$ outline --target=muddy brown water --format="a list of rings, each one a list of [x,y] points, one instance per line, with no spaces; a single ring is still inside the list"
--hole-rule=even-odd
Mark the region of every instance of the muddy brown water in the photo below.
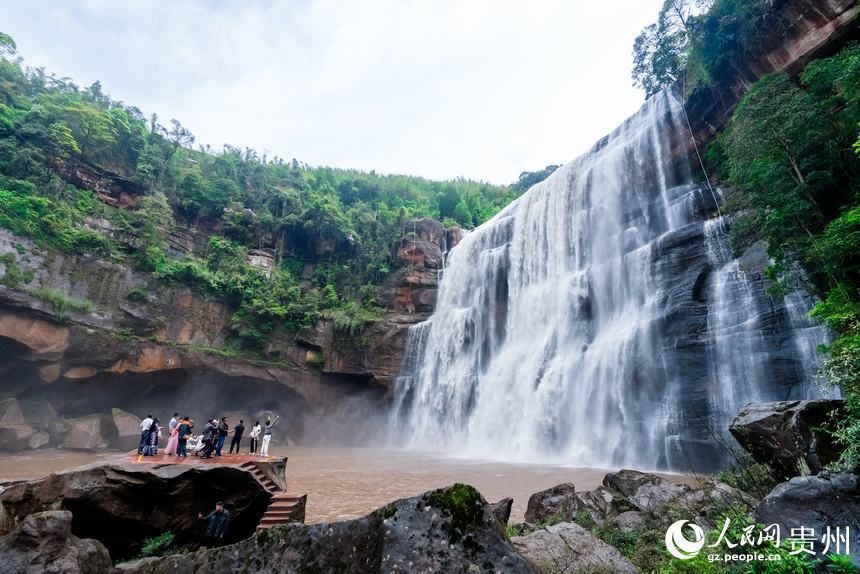
[[[590,490],[600,485],[606,473],[618,470],[549,465],[521,464],[458,458],[441,453],[393,450],[376,448],[286,447],[272,446],[269,454],[288,457],[286,475],[289,491],[308,494],[306,523],[338,521],[363,516],[391,501],[416,495],[429,490],[459,482],[474,485],[491,503],[508,496],[514,499],[511,522],[521,522],[531,494],[565,482],[573,482],[578,492]],[[0,480],[39,478],[53,472],[117,456],[116,452],[95,454],[84,452],[47,450],[21,454],[0,454]],[[664,478],[693,485],[693,477],[660,473]]]

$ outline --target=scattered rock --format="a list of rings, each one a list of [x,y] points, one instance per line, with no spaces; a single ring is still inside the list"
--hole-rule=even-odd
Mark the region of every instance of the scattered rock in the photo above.
[[[27,425],[23,424],[14,425],[6,424],[0,424],[0,450],[15,452],[19,452],[27,447],[34,433],[33,429]]]
[[[534,565],[546,571],[564,573],[597,568],[605,568],[617,573],[639,573],[638,569],[615,548],[605,543],[585,529],[574,523],[561,523],[532,533],[526,536],[521,536],[510,538],[514,548]]]
[[[524,516],[526,522],[545,522],[550,516],[562,516],[570,520],[577,513],[578,507],[574,483],[565,483],[531,495]]]
[[[830,463],[839,459],[840,449],[821,428],[826,426],[830,413],[840,408],[843,400],[827,400],[788,401],[750,404],[734,419],[729,430],[734,437],[758,462],[771,465],[785,479],[796,476],[806,476],[818,474]]]
[[[30,439],[28,444],[28,448],[33,449],[38,449],[50,443],[50,434],[44,431],[36,431]]]
[[[0,402],[0,450],[16,452],[20,451],[27,447],[34,432],[32,428],[26,424],[22,412],[19,402],[14,397]]]
[[[15,398],[12,398],[0,401],[0,424],[14,425],[17,424],[26,424],[19,402]]]
[[[56,410],[46,398],[35,398],[25,399],[20,402],[21,409],[26,423],[35,429],[47,431],[56,421],[58,417]]]
[[[599,487],[594,490],[576,494],[577,506],[577,511],[587,510],[596,522],[601,522],[611,517],[617,516],[620,512],[614,507],[615,494],[604,487]]]
[[[663,512],[667,506],[681,506],[688,507],[687,498],[691,491],[690,487],[672,482],[652,474],[631,470],[622,470],[617,473],[610,473],[606,475],[603,482],[604,486],[622,495],[632,508],[654,515]]]
[[[823,473],[814,477],[796,477],[779,485],[760,502],[754,513],[756,521],[766,525],[779,524],[783,539],[791,537],[791,529],[804,527],[813,529],[816,538],[814,549],[817,554],[825,550],[822,541],[829,526],[831,535],[835,535],[838,527],[844,535],[846,527],[850,527],[849,541],[851,548],[844,550],[844,543],[841,547],[843,553],[851,556],[852,564],[860,567],[860,548],[854,540],[860,530],[860,476],[846,473],[830,475]],[[831,545],[828,553],[835,552],[835,540]]]
[[[30,573],[35,574],[107,574],[112,571],[112,563],[107,550],[102,544],[94,540],[76,538],[71,532],[72,514],[67,511],[48,511],[28,516],[11,532],[0,540],[0,571],[4,574]]]
[[[508,523],[510,516],[513,502],[513,498],[507,497],[496,503],[489,505],[492,515],[498,520],[500,524],[505,525]]]
[[[117,408],[112,408],[112,421],[117,430],[117,437],[114,445],[118,450],[125,451],[134,450],[139,446],[141,438],[141,431],[140,426],[142,418]]]
[[[396,571],[413,572],[456,572],[533,573],[532,567],[510,547],[483,497],[473,488],[460,484],[391,503],[363,518],[336,523],[307,525],[293,524],[262,530],[252,538],[233,545],[228,549],[200,551],[193,555],[179,555],[133,562],[116,570],[125,573],[165,574],[179,572],[206,574],[237,571],[242,567],[257,572],[310,572],[375,573]]]
[[[109,442],[115,442],[117,435],[117,430],[114,425],[112,416],[105,414],[95,414],[68,421],[69,429],[62,444],[63,448],[82,450],[93,450],[101,446],[107,446]]]

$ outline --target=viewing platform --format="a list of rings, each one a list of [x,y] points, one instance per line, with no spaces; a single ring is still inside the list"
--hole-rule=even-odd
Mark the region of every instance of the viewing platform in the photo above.
[[[234,467],[251,474],[271,496],[267,509],[256,528],[257,530],[287,523],[304,523],[307,494],[293,493],[287,491],[285,471],[288,458],[272,456],[263,457],[246,453],[226,454],[204,458],[190,454],[185,457],[160,453],[154,456],[145,456],[132,452],[116,457],[133,464],[197,466],[204,467]]]

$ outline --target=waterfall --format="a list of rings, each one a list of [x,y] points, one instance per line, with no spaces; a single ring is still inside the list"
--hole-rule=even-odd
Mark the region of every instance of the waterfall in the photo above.
[[[405,360],[396,384],[392,417],[393,433],[409,446],[441,448],[483,458],[567,463],[572,465],[704,471],[720,464],[726,457],[705,431],[725,432],[730,421],[750,401],[813,397],[814,345],[827,341],[827,331],[804,316],[809,304],[800,295],[777,301],[765,294],[762,269],[768,262],[761,249],[739,261],[730,254],[711,191],[694,183],[689,167],[690,141],[681,104],[675,95],[667,91],[650,98],[638,112],[582,156],[568,163],[466,237],[449,253],[433,317],[409,331]]]

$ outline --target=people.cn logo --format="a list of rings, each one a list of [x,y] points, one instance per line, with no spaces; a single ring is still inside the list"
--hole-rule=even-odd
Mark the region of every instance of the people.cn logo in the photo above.
[[[693,531],[696,537],[694,541],[688,540],[682,532],[682,528],[689,521],[685,520],[681,520],[674,523],[668,528],[665,538],[667,549],[672,555],[680,559],[690,559],[696,556],[705,543],[705,538],[703,530],[698,526],[691,523],[688,525]]]

